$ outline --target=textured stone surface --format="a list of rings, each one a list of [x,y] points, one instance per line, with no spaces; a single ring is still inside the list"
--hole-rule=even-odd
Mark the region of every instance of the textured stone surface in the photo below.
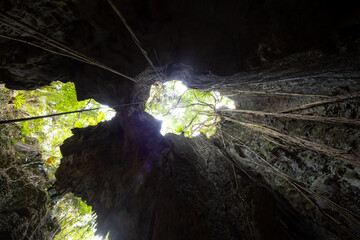
[[[233,99],[238,110],[246,110],[254,112],[219,112],[224,120],[210,140],[201,136],[190,139],[175,135],[159,136],[159,122],[144,112],[144,104],[117,109],[119,115],[111,121],[84,129],[74,129],[74,135],[61,146],[64,157],[57,173],[57,189],[63,192],[69,189],[92,205],[98,215],[99,232],[105,235],[108,230],[112,239],[358,239],[360,234],[359,215],[360,198],[359,167],[359,57],[360,35],[359,2],[335,4],[326,1],[225,1],[140,1],[120,0],[115,2],[152,60],[159,68],[164,80],[181,79],[188,87],[203,90],[217,90]],[[144,101],[153,82],[161,79],[150,68],[119,19],[106,1],[29,1],[20,3],[8,0],[0,3],[2,11],[15,16],[45,34],[106,65],[135,78],[137,84],[97,67],[54,55],[21,43],[1,39],[0,61],[1,79],[8,87],[32,89],[55,80],[75,82],[79,99],[92,98],[108,105]],[[34,34],[9,28],[4,22],[16,23],[1,15],[0,33],[41,44]],[[288,113],[302,115],[300,120]]]
[[[323,1],[294,1],[290,3],[284,0],[273,2],[265,0],[257,1],[229,1],[201,0],[195,2],[188,0],[162,0],[146,1],[120,0],[115,3],[140,41],[155,65],[178,64],[188,65],[199,71],[210,71],[218,75],[229,75],[245,70],[255,68],[263,64],[271,64],[273,60],[308,50],[316,50],[321,53],[349,52],[358,51],[359,27],[358,15],[360,4],[356,1],[345,4],[334,4]],[[132,77],[142,72],[149,65],[133,41],[121,21],[111,8],[107,1],[98,0],[88,1],[75,0],[51,1],[46,0],[20,2],[8,0],[0,2],[1,11],[15,17],[50,37],[104,64]],[[127,80],[98,68],[74,61],[64,57],[54,55],[24,44],[1,38],[1,68],[2,80],[11,88],[35,88],[55,80],[76,82],[80,99],[92,96],[99,101],[110,104],[128,100],[128,91],[123,90],[133,85]],[[56,50],[52,47],[30,36],[35,33],[20,27],[6,17],[1,17],[1,34],[20,38]],[[3,22],[18,26],[15,30]]]
[[[132,166],[142,167],[136,162],[149,156],[157,167],[149,172],[163,171],[162,179],[166,179],[180,195],[175,198],[189,202],[198,214],[203,216],[212,236],[217,239],[354,239],[359,229],[355,219],[359,208],[359,168],[358,157],[359,125],[291,119],[284,117],[264,116],[248,113],[220,113],[235,121],[224,121],[214,137],[207,139],[203,136],[187,139],[182,136],[170,135],[161,138],[156,130],[156,121],[142,111],[140,107],[130,107],[109,123],[104,123],[92,129],[75,130],[75,136],[69,139],[62,147],[64,158],[57,174],[59,189],[70,187],[85,199],[91,199],[100,218],[115,219],[109,215],[122,216],[122,210],[104,212],[97,204],[114,207],[113,204],[127,211],[128,206],[122,205],[121,198],[147,198],[147,192],[133,194],[126,191],[106,190],[108,185],[115,187],[132,186],[134,179],[141,171],[132,172]],[[184,81],[188,85],[195,84],[199,89],[204,85],[225,94],[232,94],[232,98],[237,100],[237,105],[255,102],[259,106],[258,110],[266,112],[278,112],[295,106],[323,100],[325,92],[318,93],[319,89],[338,84],[342,85],[341,89],[351,89],[337,94],[351,96],[359,90],[351,85],[357,81],[356,58],[347,57],[342,61],[334,59],[338,68],[333,67],[328,60],[320,61],[316,64],[303,65],[304,71],[296,73],[295,78],[290,68],[288,73],[264,70],[262,79],[255,80],[254,74],[249,74],[248,82],[243,82],[246,76],[241,75],[223,78],[212,75],[197,75],[189,68],[173,72],[173,76]],[[352,114],[357,121],[356,99],[351,98],[322,104],[302,110],[308,115],[317,116],[320,107],[328,110],[320,116],[346,117],[348,111],[356,113]],[[85,188],[89,183],[79,183],[79,179],[116,177],[112,173],[116,166],[121,166],[129,161],[134,165],[124,166],[124,170],[118,172],[126,171],[133,178],[106,181],[105,187],[98,187],[98,181],[92,180],[93,187]],[[278,95],[271,105],[267,105],[269,94],[260,99],[258,94],[250,93],[263,91],[264,85],[278,84],[284,86],[281,92],[291,94],[290,101],[287,95]],[[325,72],[336,71],[349,80],[339,82],[337,76],[327,75],[319,80],[315,77],[319,71]],[[327,150],[342,151],[355,160],[355,165],[347,163],[342,156]],[[157,220],[147,226],[153,226],[155,232],[167,231]],[[312,86],[300,93],[311,74],[315,74]],[[88,167],[107,173],[107,177],[99,177],[103,174],[87,172]],[[140,238],[127,227],[125,237],[130,238]],[[117,228],[103,225],[105,233],[108,229],[118,237]],[[104,170],[109,166],[105,163],[107,158],[116,159],[111,166],[111,170]],[[132,217],[131,222],[140,227],[144,221]],[[174,221],[173,227],[179,224],[173,219],[164,216],[166,222]],[[110,134],[103,129],[112,129],[118,134]],[[88,198],[89,191],[91,196],[99,196],[101,200]],[[260,125],[271,129],[270,133],[261,129]],[[89,159],[97,158],[96,163],[88,163]],[[335,98],[331,91],[326,99]],[[151,184],[152,180],[146,179],[143,184]],[[339,63],[345,64],[350,71],[341,70],[345,67]],[[309,141],[310,145],[301,145],[302,141]],[[273,132],[287,135],[285,139]],[[322,144],[320,149],[312,148],[317,144]],[[144,208],[151,212],[151,204]],[[160,235],[165,237],[156,239],[165,239],[172,235]],[[186,228],[190,228],[191,223],[185,222]],[[111,192],[114,196],[100,192]],[[111,136],[118,136],[116,142]],[[247,103],[240,102],[246,97]],[[136,234],[146,234],[147,230]],[[132,131],[115,130],[120,128]],[[198,227],[195,232],[204,230]],[[179,238],[188,238],[185,234]],[[104,223],[110,220],[99,220]],[[137,152],[145,152],[144,156]],[[163,199],[164,203],[170,199]]]
[[[76,129],[74,138],[68,139],[61,148],[64,158],[56,174],[58,189],[70,188],[76,194],[87,200],[98,214],[99,231],[106,234],[112,228],[111,239],[147,239],[151,236],[155,239],[186,239],[194,237],[201,239],[211,239],[210,231],[201,212],[199,212],[177,192],[169,181],[169,177],[162,172],[160,158],[166,144],[159,133],[159,123],[146,113],[140,113],[134,112],[130,117],[131,121],[122,122],[120,114],[110,122],[102,123],[95,127],[83,129]],[[192,164],[187,163],[189,170]],[[84,143],[84,137],[88,140]]]

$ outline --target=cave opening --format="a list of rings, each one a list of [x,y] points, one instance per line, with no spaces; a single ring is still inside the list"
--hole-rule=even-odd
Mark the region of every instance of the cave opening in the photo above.
[[[73,135],[71,129],[76,128],[83,128],[97,125],[98,123],[111,120],[115,115],[115,111],[111,108],[105,105],[100,104],[93,99],[86,99],[78,102],[75,84],[72,82],[63,83],[58,81],[54,81],[49,85],[33,90],[10,90],[0,84],[1,119],[46,116],[50,114],[69,112],[76,110],[81,110],[96,109],[91,111],[67,114],[53,117],[48,117],[19,122],[10,127],[1,128],[2,134],[2,140],[12,137],[11,143],[17,150],[15,159],[20,160],[25,159],[22,165],[25,169],[29,168],[37,174],[46,174],[45,186],[47,190],[53,198],[49,205],[51,209],[51,216],[61,225],[61,232],[57,229],[52,229],[57,233],[52,236],[53,239],[74,238],[79,239],[83,238],[88,239],[104,239],[95,235],[96,229],[96,215],[88,205],[80,198],[68,193],[63,196],[57,196],[53,186],[56,180],[55,173],[60,164],[62,156],[59,146],[63,143],[63,141]],[[21,154],[21,149],[26,152],[26,149],[32,147],[34,152],[37,147],[41,157],[35,157],[28,154]],[[18,133],[16,137],[14,133],[9,136],[3,136],[12,129]],[[5,152],[8,151],[9,147],[2,146],[1,150]],[[73,231],[76,227],[77,231]]]
[[[118,106],[116,116],[110,120],[82,128],[78,125],[61,146],[62,159],[56,174],[56,183],[50,188],[46,187],[47,177],[39,169],[54,161],[51,157],[43,160],[34,139],[24,137],[26,130],[13,125],[0,125],[0,239],[51,239],[59,225],[50,218],[48,203],[69,192],[86,201],[97,215],[97,233],[104,236],[110,231],[110,239],[154,239],[158,240],[209,239],[229,240],[250,239],[261,240],[360,239],[359,177],[360,135],[360,69],[359,64],[360,40],[360,1],[335,5],[325,1],[243,1],[189,0],[146,1],[120,0],[67,1],[24,1],[0,0],[0,81],[12,90],[35,89],[55,81],[75,82],[78,99],[94,99],[109,106]],[[207,97],[215,101],[222,96],[230,97],[237,107],[221,106],[201,100]],[[153,83],[180,78],[189,89],[170,83]],[[152,115],[163,120],[173,112],[172,121],[162,126]],[[0,108],[1,119],[8,106],[7,101]],[[82,234],[76,223],[72,232]],[[166,87],[181,94],[167,93]],[[21,104],[21,94],[16,100],[18,108]]]
[[[235,103],[230,99],[221,95],[218,91],[202,91],[187,88],[180,80],[173,80],[164,83],[160,82],[157,82],[151,86],[149,97],[147,101],[145,110],[159,120],[162,121],[161,134],[164,135],[167,133],[183,134],[187,137],[191,137],[199,135],[201,133],[208,137],[214,134],[221,117],[217,112],[218,109],[235,109]]]

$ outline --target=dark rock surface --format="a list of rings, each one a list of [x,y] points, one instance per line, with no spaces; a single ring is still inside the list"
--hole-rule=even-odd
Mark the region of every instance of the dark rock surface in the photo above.
[[[148,184],[155,185],[157,181],[169,183],[180,195],[170,201],[185,201],[191,204],[192,211],[202,217],[214,239],[354,239],[358,230],[356,217],[359,213],[358,183],[359,165],[358,159],[359,123],[356,117],[358,106],[353,96],[358,92],[357,86],[352,87],[353,81],[358,81],[357,57],[350,57],[334,60],[336,67],[321,59],[315,64],[303,64],[303,72],[292,73],[290,66],[287,73],[273,69],[264,71],[262,80],[252,79],[251,73],[247,75],[248,83],[242,83],[245,76],[237,75],[227,78],[210,75],[197,75],[189,68],[172,72],[189,85],[196,83],[198,88],[205,85],[232,97],[238,103],[253,109],[249,102],[257,105],[256,111],[243,113],[239,112],[221,113],[225,120],[214,137],[208,139],[203,136],[190,139],[170,134],[162,138],[158,132],[156,120],[144,113],[140,106],[124,109],[111,122],[87,129],[76,129],[75,136],[67,140],[62,147],[64,158],[57,173],[58,187],[62,189],[70,188],[89,202],[99,214],[101,231],[105,232],[109,230],[116,236],[120,235],[119,230],[108,222],[120,217],[126,217],[133,225],[142,229],[153,228],[153,239],[170,239],[173,235],[155,235],[166,230],[161,221],[173,222],[174,232],[179,223],[172,218],[172,207],[165,204],[170,199],[154,200],[146,191]],[[265,116],[255,113],[275,113],[309,103],[321,101],[325,99],[329,102],[297,111],[297,117],[305,110],[310,120],[288,118],[293,115]],[[320,71],[326,73],[336,71],[347,80],[341,81],[342,89],[351,88],[350,93],[340,92],[343,100],[330,101],[333,97],[321,89],[339,85],[339,78],[329,74],[317,80]],[[132,231],[127,227],[120,232],[127,239],[149,238],[148,230]],[[149,221],[157,201],[162,201],[161,207],[169,208],[168,215]],[[347,111],[356,112],[349,124],[341,122],[328,122],[327,116],[348,116]],[[259,99],[259,94],[274,83],[281,87],[282,95],[268,94]],[[141,181],[135,176],[142,175],[147,158],[151,159],[151,169],[147,175],[155,174]],[[147,212],[147,225],[143,227],[142,211]],[[117,179],[99,184],[99,179],[110,178]],[[138,203],[137,212],[131,211],[133,202]],[[185,233],[178,235],[179,239],[186,239],[190,236]],[[320,107],[327,109],[326,114],[318,114]],[[310,78],[314,78],[312,86],[305,85]],[[152,196],[156,196],[158,191],[153,187]],[[88,168],[95,168],[97,173],[89,172]],[[160,188],[172,192],[160,183]],[[103,163],[112,159],[111,165]],[[116,226],[123,226],[118,219]],[[266,104],[270,97],[272,105]],[[195,231],[204,232],[203,227]],[[143,191],[134,192],[137,187]],[[126,212],[133,212],[131,218]],[[352,71],[344,71],[345,66]],[[104,206],[112,210],[103,210]],[[162,211],[159,206],[155,211]],[[183,209],[176,209],[180,214]],[[315,116],[326,116],[319,119]],[[185,227],[190,229],[191,223]]]
[[[360,9],[360,3],[355,1],[347,1],[341,4],[324,1],[291,1],[279,0],[275,2],[263,0],[229,1],[201,0],[195,2],[187,0],[159,0],[147,1],[119,0],[114,3],[119,9],[155,65],[178,64],[186,64],[199,71],[210,71],[217,75],[227,76],[245,70],[255,68],[263,64],[270,64],[273,60],[288,56],[293,53],[301,53],[307,50],[317,50],[328,54],[333,53],[358,51],[360,30],[358,13]],[[0,2],[1,16],[1,34],[22,39],[56,51],[54,45],[44,44],[50,41],[3,15],[10,15],[36,29],[48,38],[52,38],[65,45],[120,72],[133,77],[142,72],[149,65],[133,41],[126,29],[107,1],[97,0],[90,1],[73,0],[51,1],[47,0],[18,2],[10,0]],[[117,75],[108,73],[98,68],[52,54],[25,44],[1,38],[1,67],[2,79],[9,88],[29,89],[58,80],[76,82],[80,99],[95,97],[99,101],[109,104],[126,100],[127,90],[132,84]]]
[[[56,175],[58,190],[63,192],[69,189],[92,205],[98,215],[99,232],[105,234],[110,231],[110,239],[358,239],[360,234],[359,129],[360,18],[358,2],[331,3],[327,1],[225,1],[145,1],[121,0],[115,2],[154,64],[159,67],[157,73],[152,70],[124,26],[107,1],[49,1],[45,0],[20,2],[7,0],[0,3],[0,34],[25,40],[59,52],[59,42],[97,61],[97,67],[47,52],[22,43],[1,38],[0,65],[1,80],[11,88],[32,89],[55,80],[75,82],[79,99],[91,98],[109,105],[146,101],[151,84],[160,79],[159,71],[163,81],[176,79],[181,80],[189,87],[204,90],[216,90],[234,100],[238,111],[219,112],[224,120],[211,139],[201,136],[190,139],[170,134],[164,137],[159,134],[159,123],[144,111],[144,103],[119,109],[116,118],[97,126],[74,130],[74,136],[67,140],[61,148],[64,157]],[[134,78],[137,84],[100,67],[104,65]],[[41,36],[17,20],[37,29],[47,37]]]

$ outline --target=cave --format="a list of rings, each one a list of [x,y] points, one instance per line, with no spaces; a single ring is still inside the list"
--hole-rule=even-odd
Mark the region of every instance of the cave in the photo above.
[[[55,81],[75,82],[78,100],[92,98],[115,109],[117,113],[112,120],[89,127],[72,129],[74,135],[65,141],[61,148],[63,158],[56,174],[56,190],[61,194],[71,192],[85,200],[97,214],[98,234],[105,236],[109,231],[109,239],[155,239],[221,239],[225,240],[246,239],[328,239],[360,239],[360,14],[360,1],[338,2],[315,0],[274,1],[264,0],[196,0],[101,0],[21,1],[5,0],[0,2],[0,81],[11,89],[35,89]],[[151,86],[156,82],[168,82],[176,79],[182,81],[188,88],[203,91],[217,91],[235,102],[236,110],[218,112],[221,122],[214,135],[209,138],[202,134],[193,138],[172,134],[160,135],[161,122],[144,111]],[[32,239],[27,235],[16,239]]]

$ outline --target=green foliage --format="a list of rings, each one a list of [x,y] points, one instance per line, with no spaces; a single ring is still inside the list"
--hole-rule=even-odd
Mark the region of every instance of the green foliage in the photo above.
[[[19,124],[24,134],[30,136],[37,138],[42,148],[43,155],[46,156],[45,160],[49,157],[56,157],[58,161],[53,161],[51,165],[57,167],[61,156],[59,149],[64,140],[72,135],[71,130],[73,128],[81,128],[90,125],[95,125],[101,121],[106,120],[107,116],[104,111],[98,110],[65,115],[50,118],[46,118],[23,122]],[[50,85],[33,91],[17,91],[17,97],[14,98],[15,108],[18,108],[28,116],[33,116],[46,115],[76,110],[101,107],[101,105],[93,100],[77,101],[76,93],[74,84],[69,82],[65,84],[60,82],[54,82]]]
[[[186,130],[184,125],[179,125],[175,128],[175,132],[179,134],[185,133]]]
[[[74,196],[73,194],[66,194],[55,206],[53,212],[57,218],[59,222],[61,228],[61,232],[55,236],[54,240],[67,239],[95,239],[95,229],[96,225],[95,216],[92,210],[91,206],[89,206],[79,198]]]
[[[17,94],[13,99],[14,107],[15,109],[19,109],[25,102],[25,95],[21,93],[22,94]]]
[[[55,180],[54,174],[60,162],[61,155],[59,147],[65,139],[72,135],[71,129],[85,127],[89,125],[95,125],[102,121],[109,119],[114,115],[103,110],[97,110],[85,112],[65,115],[22,122],[18,124],[21,129],[23,135],[38,138],[43,155],[44,165],[47,168],[50,179]],[[54,82],[50,85],[33,91],[16,91],[16,96],[11,100],[14,104],[14,110],[23,115],[22,117],[46,115],[77,110],[101,107],[101,105],[93,100],[77,101],[75,87],[73,83],[68,83]],[[67,195],[54,206],[53,213],[60,223],[61,230],[55,239],[99,239],[94,236],[95,230],[95,216],[92,212],[91,207],[72,195]],[[15,144],[17,140],[13,139],[9,144]],[[21,135],[18,139],[22,140],[24,139]]]
[[[151,89],[149,98],[146,105],[146,111],[163,122],[161,133],[164,134],[170,132],[172,133],[183,134],[188,137],[196,136],[201,132],[207,136],[214,134],[216,129],[216,124],[220,121],[220,117],[215,112],[217,108],[222,107],[234,108],[234,104],[230,99],[223,97],[217,92],[203,92],[193,89],[188,89],[179,81],[174,80],[166,83],[156,83]]]

